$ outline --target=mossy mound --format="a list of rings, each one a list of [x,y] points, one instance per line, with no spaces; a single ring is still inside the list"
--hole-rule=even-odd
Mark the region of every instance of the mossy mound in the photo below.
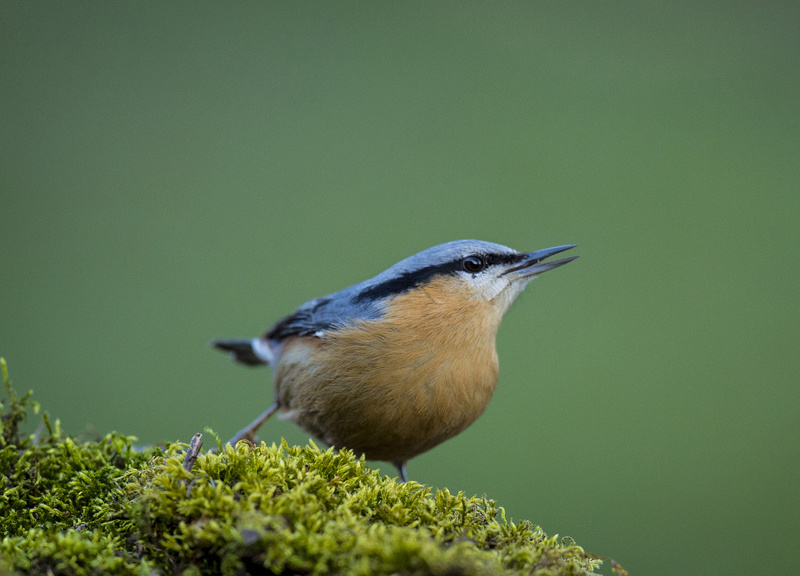
[[[98,441],[78,443],[46,423],[46,435],[19,439],[18,424],[31,404],[29,395],[19,399],[4,378],[11,401],[3,411],[3,432],[0,447],[0,572],[40,574],[445,574],[501,574],[566,575],[591,574],[600,562],[567,539],[549,538],[536,526],[506,522],[503,511],[488,499],[436,491],[414,482],[403,484],[373,471],[347,451],[322,450],[313,445],[303,447],[252,445],[244,442],[199,455],[189,471],[182,460],[188,446],[177,443],[140,452],[133,448],[133,438],[111,434]]]

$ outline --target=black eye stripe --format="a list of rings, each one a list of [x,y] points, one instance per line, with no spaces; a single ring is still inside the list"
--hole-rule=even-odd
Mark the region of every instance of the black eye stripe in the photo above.
[[[495,253],[491,254],[481,254],[487,265],[487,266],[491,266],[499,264],[513,264],[525,260],[526,255],[521,253]]]
[[[437,275],[453,274],[466,270],[463,266],[466,256],[445,263],[432,265],[403,273],[392,279],[366,288],[353,298],[356,303],[380,299],[400,294],[427,282]],[[484,269],[499,264],[512,264],[520,262],[525,259],[526,255],[518,253],[484,253],[470,255],[482,259],[485,264]]]
[[[396,295],[407,291],[431,280],[434,276],[453,273],[457,264],[459,270],[461,260],[454,262],[449,262],[442,264],[429,266],[415,270],[406,272],[390,280],[372,286],[359,293],[354,299],[355,302],[361,302],[381,299],[390,296]]]

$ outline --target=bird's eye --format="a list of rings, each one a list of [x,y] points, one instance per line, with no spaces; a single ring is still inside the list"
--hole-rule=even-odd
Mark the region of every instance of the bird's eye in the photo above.
[[[462,262],[462,266],[464,270],[470,273],[477,273],[481,271],[486,267],[486,263],[484,259],[479,256],[473,255],[465,258]]]

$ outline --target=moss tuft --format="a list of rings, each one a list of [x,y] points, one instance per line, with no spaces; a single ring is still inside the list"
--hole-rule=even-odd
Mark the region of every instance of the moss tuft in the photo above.
[[[601,563],[568,539],[560,541],[527,522],[507,523],[503,510],[487,497],[468,497],[410,482],[403,485],[370,469],[349,451],[320,450],[317,446],[253,445],[245,442],[200,455],[188,471],[184,465],[185,443],[137,452],[131,438],[112,433],[98,441],[80,443],[50,427],[47,435],[23,439],[7,422],[21,422],[31,397],[17,397],[4,377],[10,401],[3,415],[3,444],[0,448],[0,570],[37,574],[298,574],[361,574],[462,575],[504,574],[569,575],[589,574]]]

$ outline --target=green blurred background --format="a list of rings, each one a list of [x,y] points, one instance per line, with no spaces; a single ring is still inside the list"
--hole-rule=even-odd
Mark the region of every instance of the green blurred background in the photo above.
[[[464,434],[411,462],[410,477],[433,486],[495,497],[514,521],[529,519],[549,532],[572,536],[589,551],[616,558],[634,575],[795,573],[800,521],[800,393],[798,389],[800,240],[800,6],[795,2],[262,3],[258,4],[3,2],[0,6],[0,146],[0,348],[18,388],[27,389],[71,432],[118,430],[147,442],[183,440],[209,425],[225,439],[269,404],[268,371],[242,369],[206,346],[213,337],[254,336],[304,301],[370,277],[405,256],[446,240],[478,237],[526,250],[577,242],[582,259],[534,282],[515,304],[497,335],[502,379],[487,413]],[[273,420],[262,431],[261,438],[302,443],[308,438],[290,424]]]

